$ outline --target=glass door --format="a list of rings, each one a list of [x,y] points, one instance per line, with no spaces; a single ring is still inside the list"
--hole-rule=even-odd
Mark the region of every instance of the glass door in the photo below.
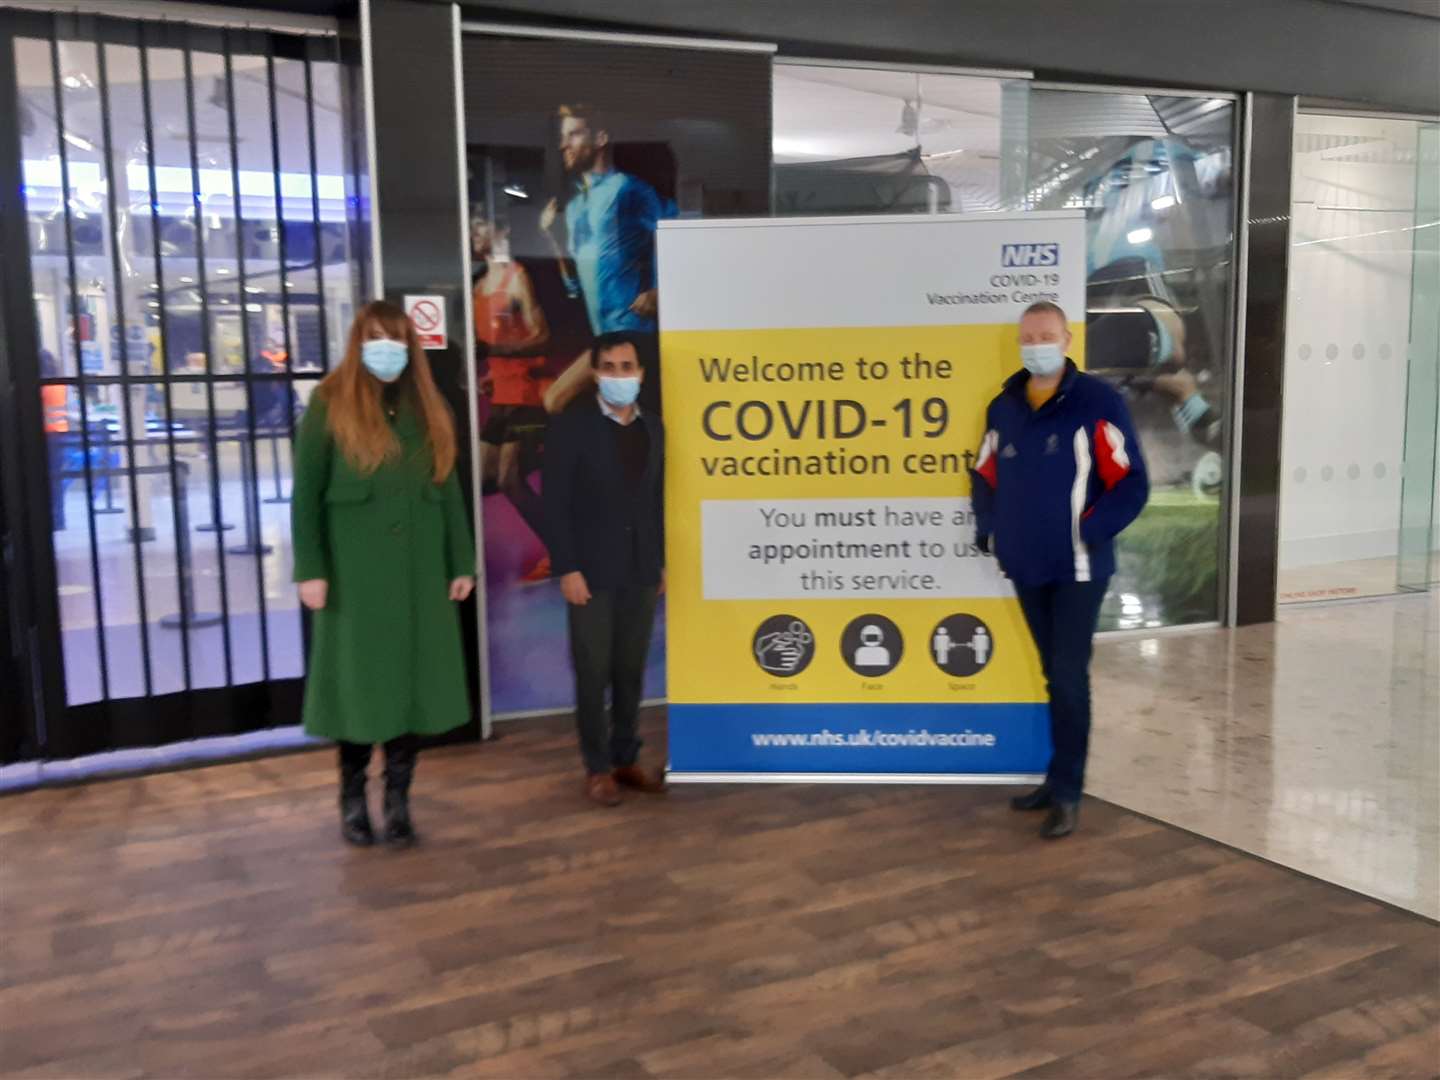
[[[1287,321],[1282,464],[1279,594],[1281,603],[1379,596],[1427,586],[1431,576],[1436,469],[1437,370],[1440,366],[1436,328],[1439,269],[1435,124],[1409,118],[1303,113],[1296,118],[1290,287]]]

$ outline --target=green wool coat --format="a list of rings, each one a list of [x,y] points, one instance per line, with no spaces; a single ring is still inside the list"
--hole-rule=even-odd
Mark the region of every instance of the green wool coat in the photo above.
[[[404,404],[391,422],[402,453],[368,476],[355,469],[340,452],[328,428],[325,405],[316,394],[302,420],[297,435],[292,503],[294,581],[327,580],[327,607],[313,614],[312,641],[304,706],[304,730],[317,737],[373,744],[407,734],[438,734],[467,723],[471,717],[457,606],[447,598],[451,580],[475,574],[475,547],[456,473],[437,486],[432,479],[432,462],[418,416]]]

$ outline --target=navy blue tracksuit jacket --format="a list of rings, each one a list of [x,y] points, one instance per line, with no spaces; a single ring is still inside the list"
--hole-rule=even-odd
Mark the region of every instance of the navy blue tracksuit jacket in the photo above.
[[[1102,380],[1081,372],[1068,359],[1066,373],[1054,396],[1038,410],[1032,410],[1025,394],[1029,372],[1016,373],[988,408],[985,437],[971,473],[977,540],[991,540],[991,549],[1005,574],[1019,587],[1106,580],[1115,572],[1114,538],[1140,514],[1149,496],[1148,478],[1129,412],[1118,392]]]

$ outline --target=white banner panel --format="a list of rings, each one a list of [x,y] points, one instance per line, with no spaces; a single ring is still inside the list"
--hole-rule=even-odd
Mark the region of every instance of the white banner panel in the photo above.
[[[822,599],[920,599],[1010,596],[1014,593],[991,559],[973,548],[969,500],[960,498],[709,500],[702,503],[702,546],[705,600]]]
[[[664,331],[795,328],[943,326],[1014,323],[1027,305],[1041,299],[1058,303],[1074,321],[1084,318],[1084,262],[1064,247],[1084,246],[1076,237],[1073,210],[1019,214],[890,216],[859,218],[776,219],[733,223],[722,219],[666,221],[659,252],[661,276],[667,286],[662,317]],[[760,247],[786,250],[786,258],[756,259],[754,253]],[[756,229],[766,234],[757,242]]]

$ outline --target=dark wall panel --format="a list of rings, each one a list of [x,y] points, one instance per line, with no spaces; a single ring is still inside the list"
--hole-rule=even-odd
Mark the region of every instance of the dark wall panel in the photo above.
[[[1280,473],[1292,153],[1295,100],[1289,96],[1256,94],[1251,115],[1249,220],[1242,412],[1238,420],[1240,432],[1237,589],[1235,619],[1241,625],[1273,621],[1277,600]]]
[[[457,467],[468,503],[471,495],[472,451],[469,441],[470,404],[467,389],[464,307],[464,245],[469,241],[462,222],[452,7],[408,0],[370,0],[372,74],[375,106],[376,174],[381,267],[386,298],[399,302],[406,293],[438,294],[445,298],[448,327],[448,348],[426,352],[437,381],[455,416],[460,449]],[[474,598],[462,615],[473,702],[478,703],[479,677]],[[467,734],[478,735],[478,723]]]

